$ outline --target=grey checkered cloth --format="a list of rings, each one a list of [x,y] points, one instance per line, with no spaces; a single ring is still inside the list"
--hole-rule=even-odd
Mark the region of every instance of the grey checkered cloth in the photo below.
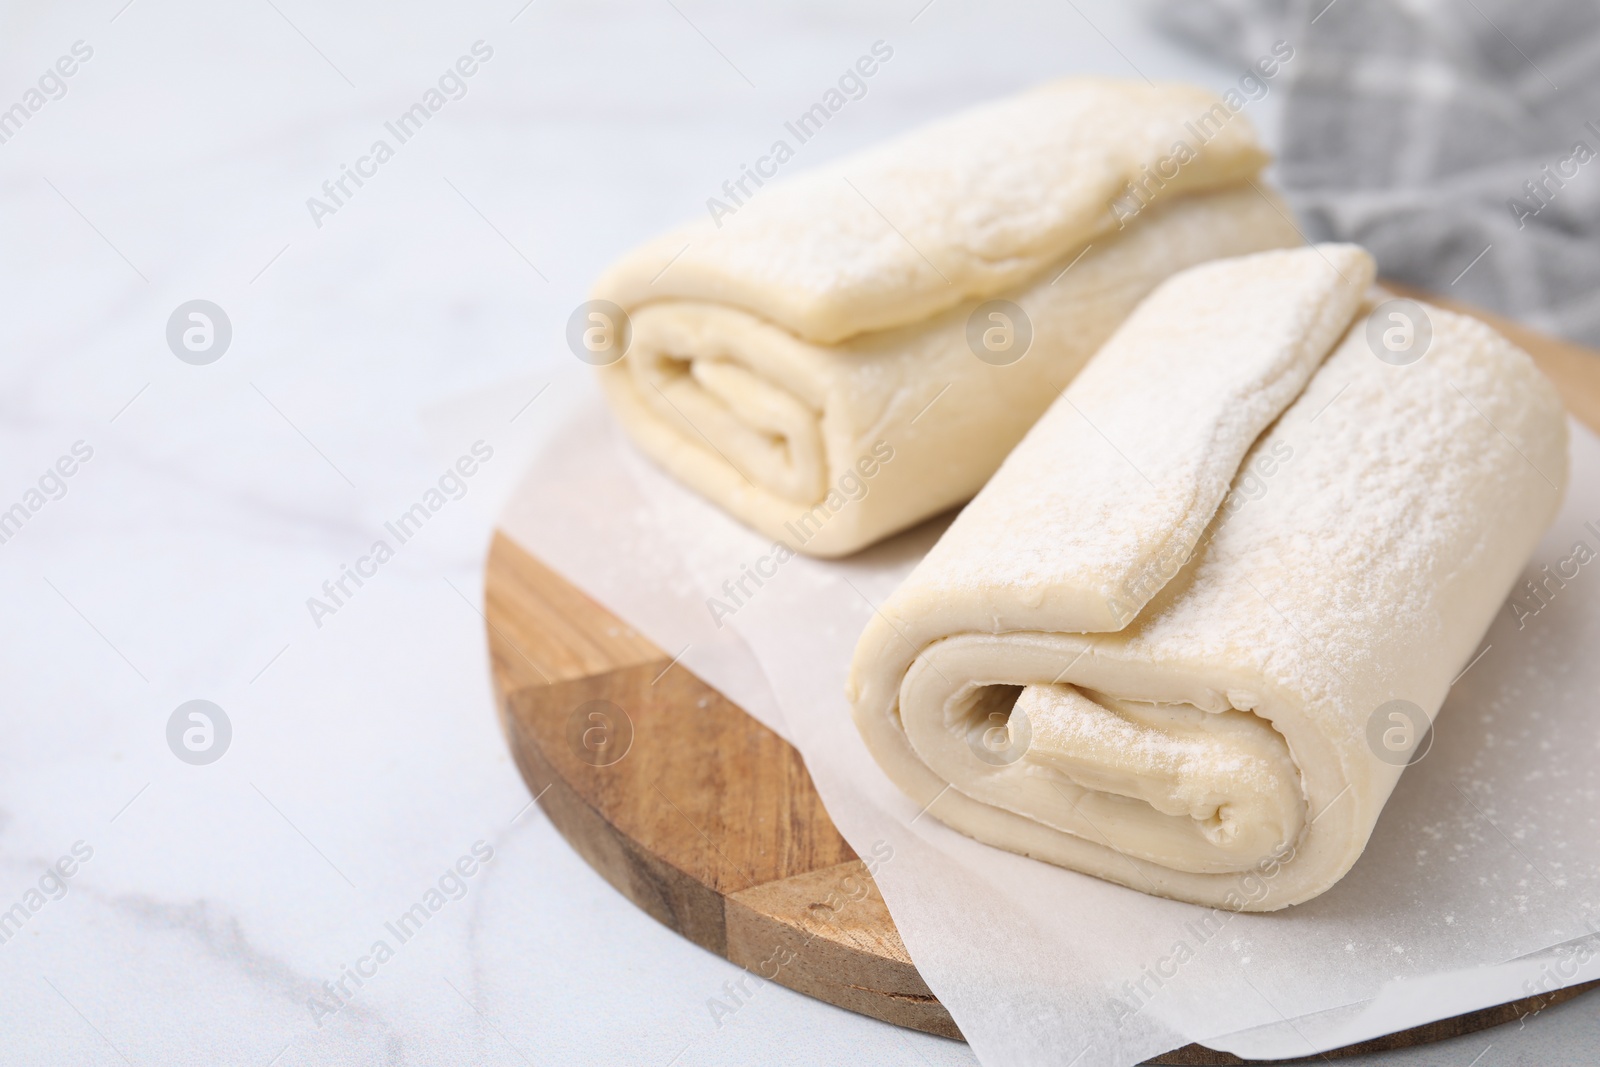
[[[1487,307],[1554,333],[1600,347],[1600,4],[1593,0],[1215,0],[1162,0],[1155,11],[1162,27],[1226,61],[1246,67],[1283,39],[1296,49],[1270,91],[1285,93],[1278,177],[1311,239],[1356,241],[1374,252],[1384,276]]]

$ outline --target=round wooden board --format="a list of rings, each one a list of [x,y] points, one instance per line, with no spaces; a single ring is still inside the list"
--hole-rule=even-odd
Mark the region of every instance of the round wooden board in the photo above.
[[[818,999],[899,1025],[959,1040],[960,1031],[914,967],[868,870],[832,824],[796,750],[513,542],[498,532],[489,551],[485,595],[486,628],[501,723],[520,771],[547,816],[580,855],[629,900],[682,936],[751,971]],[[1481,314],[1535,355],[1542,367],[1561,386],[1575,415],[1600,430],[1600,356]],[[1443,1020],[1314,1057],[1326,1058],[1405,1047],[1452,1037],[1523,1018],[1600,985],[1593,982]],[[1250,1061],[1191,1044],[1148,1062],[1178,1065],[1242,1064]]]

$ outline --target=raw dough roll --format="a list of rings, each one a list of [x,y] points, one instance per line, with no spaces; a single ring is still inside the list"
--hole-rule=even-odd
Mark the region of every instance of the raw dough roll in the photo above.
[[[621,306],[632,320],[625,357],[600,371],[607,396],[636,443],[667,470],[748,524],[799,551],[821,556],[845,555],[969,498],[1138,301],[1172,272],[1206,260],[1301,243],[1284,207],[1252,181],[1268,159],[1242,116],[1216,122],[1224,107],[1203,89],[1074,78],[963,113],[870,151],[760,191],[731,217],[681,228],[629,253],[600,279],[593,295]],[[1032,342],[1016,362],[979,358],[970,339],[992,325],[996,344]],[[1014,309],[979,308],[989,300],[1010,301]]]
[[[1428,307],[1433,339],[1420,360],[1401,366],[1378,359],[1368,337],[1392,325],[1386,315],[1369,331],[1371,259],[1357,247],[1325,245],[1202,265],[1169,279],[1141,305],[1038,423],[864,631],[848,683],[857,725],[879,764],[928,813],[980,840],[1148,892],[1231,910],[1270,911],[1317,896],[1357,860],[1406,761],[1371,747],[1369,722],[1388,701],[1408,701],[1431,721],[1558,506],[1567,472],[1566,426],[1559,397],[1525,354],[1476,320]]]

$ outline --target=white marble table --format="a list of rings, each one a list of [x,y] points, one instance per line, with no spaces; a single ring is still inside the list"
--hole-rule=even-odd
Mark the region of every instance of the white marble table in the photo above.
[[[0,772],[0,1064],[627,1063],[970,1063],[966,1046],[897,1029],[767,986],[718,1026],[705,1005],[741,972],[658,927],[595,876],[530,804],[494,724],[478,608],[481,560],[494,514],[529,450],[591,386],[560,339],[567,316],[607,258],[662,225],[693,213],[877,39],[894,57],[792,166],[817,163],[948,109],[1071,70],[1232,81],[1152,35],[1136,6],[928,3],[741,6],[686,0],[609,4],[325,5],[263,0],[222,7],[169,0],[102,0],[0,12],[0,109],[21,102],[0,150],[0,511],[20,504],[0,544],[4,737]],[[208,364],[178,359],[165,337],[175,308],[211,300],[232,324],[229,347]],[[1484,1067],[1596,1035],[1581,1004],[1495,1040]],[[404,542],[386,531],[480,440],[494,454]],[[386,130],[464,57],[472,75],[446,78],[439,109],[403,140]],[[168,721],[190,700],[212,701],[232,729],[224,751],[219,721]],[[331,197],[347,165],[367,175]],[[1490,1038],[1448,1051],[1466,1064]],[[1252,114],[1271,124],[1270,95]]]

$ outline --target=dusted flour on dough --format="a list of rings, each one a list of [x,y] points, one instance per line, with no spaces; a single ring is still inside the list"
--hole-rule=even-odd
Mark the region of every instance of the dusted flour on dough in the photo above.
[[[1184,142],[1194,155],[1160,186],[1160,198],[1229,187],[1255,175],[1269,159],[1246,121],[1235,117],[1202,144],[1188,127],[1218,105],[1214,95],[1194,86],[1073,77],[959,113],[867,151],[763,189],[722,227],[704,219],[663,235],[623,258],[597,282],[595,293],[628,308],[662,300],[701,300],[742,308],[806,340],[829,345],[860,333],[913,323],[974,297],[994,295],[1035,275],[1052,262],[1121,227],[1111,204]]]
[[[1294,399],[1347,326],[1374,276],[1372,258],[1354,245],[1324,245],[1314,250],[1276,251],[1208,264],[1171,277],[1134,312],[1023,441],[917,570],[928,589],[981,598],[1005,628],[1025,628],[1037,612],[1082,631],[1121,629],[1189,555],[1257,437]],[[1152,409],[1151,390],[1182,398],[1182,402]],[[1045,463],[1056,466],[1048,481],[1037,476]]]
[[[1424,358],[1405,367],[1379,361],[1366,343],[1367,305],[1341,299],[1370,280],[1370,264],[1358,250],[1324,246],[1192,268],[1153,293],[1042,420],[869,625],[857,649],[849,687],[857,723],[875,757],[908,794],[935,816],[977,838],[1139,889],[1218,907],[1233,899],[1240,875],[1272,867],[1269,890],[1240,906],[1271,911],[1325,892],[1356,862],[1402,768],[1369,748],[1368,721],[1387,701],[1406,700],[1433,717],[1555,510],[1566,480],[1566,426],[1558,396],[1524,354],[1480,322],[1430,307],[1433,341]],[[1032,734],[998,760],[974,747],[971,708],[1004,720],[1010,739]],[[1271,373],[1297,352],[1313,366],[1291,387]],[[969,694],[1021,689],[1008,715]],[[1219,468],[1233,470],[1231,490],[1217,491]]]

